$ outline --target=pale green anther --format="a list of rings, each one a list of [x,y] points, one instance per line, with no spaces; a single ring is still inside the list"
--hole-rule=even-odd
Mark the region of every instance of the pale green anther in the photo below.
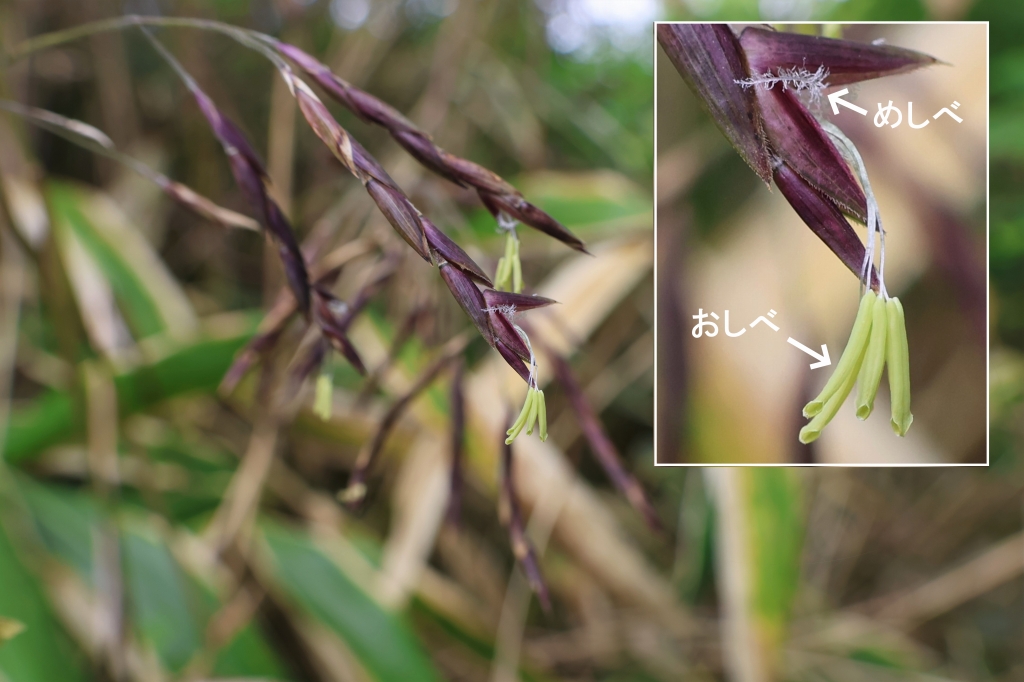
[[[501,257],[498,262],[494,279],[495,290],[503,290],[507,288],[510,271],[509,265],[505,258]]]
[[[536,393],[532,388],[528,388],[526,397],[522,411],[517,419],[510,429],[506,432],[508,437],[504,443],[511,444],[513,440],[517,437],[522,430],[532,409],[536,401]]]
[[[506,236],[504,256],[499,259],[494,280],[495,289],[501,291],[512,291],[519,292],[514,285],[514,274],[519,265],[518,246],[518,240],[512,232],[508,232]]]
[[[542,390],[538,390],[538,400],[539,404],[538,409],[538,422],[539,436],[542,441],[546,441],[548,436],[547,429],[546,400]]]
[[[331,373],[327,372],[323,372],[317,378],[313,411],[318,416],[324,421],[329,421],[332,415],[333,407],[333,377]]]
[[[519,243],[518,239],[514,239],[514,250],[512,264],[512,277],[513,281],[512,290],[515,293],[521,293],[523,288],[523,283],[521,263],[519,249]]]
[[[511,434],[514,430],[521,429],[528,417],[531,405],[534,398],[532,389],[528,388],[528,389],[521,412],[516,421],[507,432],[507,434]]]
[[[871,330],[867,347],[857,381],[856,416],[861,420],[865,420],[871,413],[886,359],[887,349],[887,305],[884,299],[878,295],[872,306],[872,317]]]
[[[535,389],[531,389],[534,395],[530,411],[525,424],[525,428],[527,435],[531,435],[537,420],[538,414],[538,409],[543,398],[542,398],[539,390]]]
[[[843,382],[827,399],[824,404],[811,421],[799,431],[799,441],[804,444],[811,443],[817,439],[826,425],[833,419],[853,388],[856,377],[856,372],[848,372]]]
[[[833,394],[843,385],[847,378],[854,379],[858,373],[870,332],[872,317],[871,312],[876,295],[870,290],[863,295],[847,345],[833,373],[818,396],[804,407],[803,412],[804,417],[811,418],[818,414]]]
[[[913,416],[910,410],[909,352],[903,306],[897,298],[890,298],[886,305],[887,323],[887,357],[891,404],[891,427],[898,436],[905,436],[913,420]]]

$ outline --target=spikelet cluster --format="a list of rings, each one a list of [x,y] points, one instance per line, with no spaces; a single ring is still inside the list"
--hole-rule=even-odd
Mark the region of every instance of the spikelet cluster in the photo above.
[[[883,368],[887,365],[891,400],[891,427],[898,437],[905,436],[913,420],[910,410],[910,387],[908,349],[904,311],[898,297],[887,298],[868,289],[862,298],[847,345],[833,373],[820,393],[803,408],[803,416],[812,420],[799,431],[800,443],[810,443],[817,439],[826,425],[831,421],[856,385],[856,412],[858,419],[865,420],[871,414]]]

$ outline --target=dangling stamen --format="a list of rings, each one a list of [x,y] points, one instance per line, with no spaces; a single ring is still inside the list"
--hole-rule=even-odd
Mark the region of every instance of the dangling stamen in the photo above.
[[[535,425],[539,426],[539,435],[542,442],[547,440],[547,431],[546,404],[543,392],[538,386],[536,357],[528,336],[523,329],[510,320],[512,326],[524,342],[530,354],[530,368],[528,380],[528,389],[522,410],[518,418],[507,431],[506,444],[510,444],[525,428],[527,435],[531,434]]]
[[[867,204],[865,253],[861,273],[862,297],[849,342],[834,372],[819,395],[804,407],[804,416],[812,420],[798,433],[801,443],[813,442],[837,412],[856,382],[858,386],[857,401],[857,418],[864,420],[871,414],[883,368],[887,363],[892,407],[891,427],[897,435],[904,437],[914,418],[910,410],[910,386],[908,352],[905,320],[900,299],[888,295],[884,281],[885,255],[885,232],[882,226],[878,205],[870,186],[865,165],[854,144],[834,124],[821,120],[821,125],[838,144],[841,154],[858,173]],[[877,272],[878,294],[870,291],[876,234],[878,239],[879,261]]]

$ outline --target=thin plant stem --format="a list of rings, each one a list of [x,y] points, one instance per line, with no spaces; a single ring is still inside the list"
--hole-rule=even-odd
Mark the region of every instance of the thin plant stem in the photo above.
[[[819,120],[819,122],[832,139],[839,143],[839,151],[856,171],[867,201],[867,234],[864,263],[861,274],[862,283],[866,288],[870,283],[870,270],[874,260],[875,236],[877,231],[879,242],[879,266],[878,271],[879,291],[884,298],[889,299],[884,282],[885,249],[884,232],[881,223],[877,201],[872,191],[865,164],[855,145],[837,126],[826,120]]]
[[[272,40],[269,36],[218,21],[183,17],[155,17],[136,15],[126,15],[121,17],[87,23],[67,29],[44,34],[24,41],[9,52],[6,58],[9,63],[13,63],[33,53],[96,34],[144,25],[155,26],[192,28],[217,32],[233,38],[255,49],[259,49],[262,41]]]
[[[13,114],[49,132],[91,152],[125,166],[165,190],[175,194],[174,188],[180,185],[163,174],[140,161],[118,150],[108,136],[102,131],[82,121],[65,117],[50,111],[28,106],[9,100],[0,100],[0,109]],[[210,200],[199,197],[199,201],[208,202],[210,207],[216,209],[217,217],[223,220],[226,224],[252,230],[259,230],[258,225],[253,219],[215,204]]]
[[[275,41],[271,36],[218,21],[181,17],[154,17],[135,15],[127,15],[119,18],[93,22],[65,30],[42,35],[28,40],[17,46],[7,57],[7,62],[12,63],[40,50],[49,48],[98,33],[135,27],[139,27],[150,38],[149,26],[186,28],[205,30],[222,34],[259,53],[271,61],[278,70],[287,73],[291,73],[291,68],[283,58],[271,47]],[[195,83],[191,76],[179,70],[179,74],[192,90]]]

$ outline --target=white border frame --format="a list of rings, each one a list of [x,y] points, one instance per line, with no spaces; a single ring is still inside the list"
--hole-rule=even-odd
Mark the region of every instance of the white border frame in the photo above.
[[[759,22],[697,21],[654,21],[653,26],[653,88],[654,92],[653,121],[654,166],[653,173],[654,254],[653,261],[654,295],[654,397],[653,458],[655,467],[829,467],[852,468],[932,468],[989,467],[991,455],[991,386],[991,369],[990,364],[991,348],[990,299],[991,295],[990,276],[990,175],[990,121],[991,115],[990,76],[991,41],[990,36],[990,21],[797,21],[798,24],[884,25],[921,24],[954,25],[958,24],[984,25],[986,29],[986,53],[985,94],[986,99],[985,176],[986,210],[985,222],[986,328],[985,332],[986,358],[986,407],[985,462],[948,463],[787,463],[659,462],[657,456],[658,426],[658,241],[658,52],[657,27],[662,24],[716,24],[755,23]]]

